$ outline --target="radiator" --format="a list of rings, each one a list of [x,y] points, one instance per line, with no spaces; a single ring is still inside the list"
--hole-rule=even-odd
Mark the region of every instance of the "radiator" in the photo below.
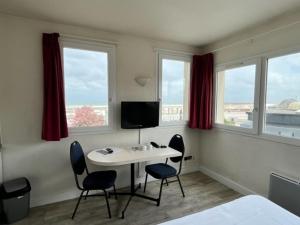
[[[275,203],[286,209],[291,212],[299,216],[300,216],[300,181],[289,178],[276,173],[272,173],[270,177],[269,195],[269,199]]]

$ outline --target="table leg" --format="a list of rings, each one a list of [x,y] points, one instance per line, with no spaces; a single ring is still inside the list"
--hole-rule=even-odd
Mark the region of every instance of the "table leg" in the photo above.
[[[141,189],[141,184],[139,184],[136,188],[135,185],[135,164],[133,163],[131,163],[131,168],[130,174],[131,172],[130,183],[130,193],[128,193],[130,196],[125,206],[125,207],[122,212],[122,219],[124,219],[126,210],[127,210],[129,204],[134,196],[146,199],[153,201],[157,203],[160,200],[148,196],[136,193],[136,192],[140,187]]]
[[[125,215],[125,213],[130,202],[135,193],[136,189],[135,191],[135,164],[133,163],[131,163],[131,172],[130,170],[131,175],[130,180],[131,180],[130,185],[130,195],[131,195],[128,200],[125,206],[125,207],[122,212],[122,219],[124,219]]]
[[[131,163],[131,194],[134,194],[135,190],[135,164],[133,163]]]
[[[131,195],[128,200],[125,206],[125,207],[122,212],[122,219],[126,218],[125,217],[125,213],[128,206],[133,196],[134,195]]]

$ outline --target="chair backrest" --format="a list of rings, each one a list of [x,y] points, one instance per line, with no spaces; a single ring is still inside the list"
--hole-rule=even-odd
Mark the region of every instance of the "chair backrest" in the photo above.
[[[171,139],[169,143],[169,147],[174,149],[182,153],[182,156],[174,157],[170,158],[171,161],[175,163],[182,161],[184,155],[185,149],[185,148],[182,136],[178,134],[175,134]]]
[[[85,157],[81,146],[79,142],[77,141],[75,141],[71,144],[70,149],[70,158],[73,170],[75,175],[82,175],[85,169],[86,170],[87,168],[85,160]]]

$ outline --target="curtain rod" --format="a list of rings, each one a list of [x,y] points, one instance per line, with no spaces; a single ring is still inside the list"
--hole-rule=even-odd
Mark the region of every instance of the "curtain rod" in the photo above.
[[[85,41],[91,41],[110,44],[116,45],[120,43],[117,41],[111,40],[107,40],[103,39],[93,38],[82,36],[74,35],[70,34],[60,33],[60,35],[62,38],[66,38],[77,39]]]
[[[252,42],[260,37],[270,34],[274,32],[282,30],[286,28],[291,27],[300,23],[299,19],[298,21],[297,21],[284,25],[278,27],[265,32],[260,33],[252,36],[251,37],[240,40],[237,41],[227,45],[211,50],[207,50],[203,53],[213,53],[229,48],[247,41]]]

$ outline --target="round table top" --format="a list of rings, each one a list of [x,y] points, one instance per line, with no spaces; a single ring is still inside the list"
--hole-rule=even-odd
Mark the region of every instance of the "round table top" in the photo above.
[[[104,166],[116,166],[129,164],[134,163],[154,160],[165,159],[170,157],[174,157],[181,156],[181,152],[168,147],[166,148],[154,148],[150,150],[133,150],[132,148],[114,147],[110,147],[114,152],[110,154],[105,154],[101,153],[101,150],[105,150],[105,148],[92,150],[92,151],[88,153],[87,158],[92,164]]]

